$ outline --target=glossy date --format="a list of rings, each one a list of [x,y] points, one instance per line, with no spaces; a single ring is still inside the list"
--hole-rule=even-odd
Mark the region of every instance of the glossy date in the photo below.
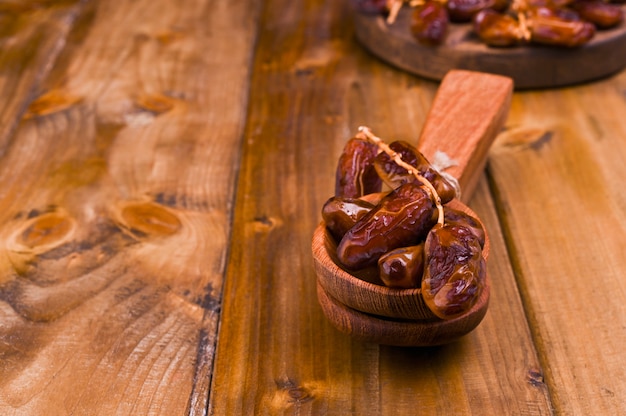
[[[565,17],[556,10],[544,7],[529,9],[528,18],[530,25],[531,41],[535,43],[555,46],[568,47],[578,47],[588,42],[595,35],[595,26],[591,23],[581,20],[574,20],[568,17]]]
[[[411,20],[411,32],[418,42],[429,45],[437,45],[443,42],[448,30],[448,22],[449,18],[448,13],[443,3],[433,0],[426,0],[425,2],[415,7],[412,13]]]
[[[378,152],[378,148],[373,144],[365,140],[354,137],[347,142],[338,161],[336,172],[335,189],[335,196],[342,197],[357,198],[366,194],[378,192],[382,189],[382,181],[378,175],[374,166],[374,160]]]
[[[509,15],[499,13],[490,9],[480,11],[474,16],[473,23],[474,31],[484,43],[490,46],[501,47],[509,47],[519,44],[522,40],[522,35],[520,31],[519,24],[514,18]]]
[[[322,209],[322,217],[326,226],[337,242],[340,241],[347,231],[351,228],[376,205],[361,199],[351,198],[331,197],[324,205]]]
[[[422,176],[432,184],[444,205],[455,197],[455,189],[438,171],[434,169],[424,155],[413,146],[405,141],[394,141],[389,146],[394,152],[398,153],[403,161],[416,168],[420,175]],[[402,167],[395,163],[387,153],[379,153],[374,160],[374,165],[378,174],[386,184],[392,188],[396,188],[402,184],[409,182],[417,182],[415,176]]]
[[[622,7],[616,4],[611,4],[603,1],[593,0],[576,0],[570,4],[569,7],[578,13],[582,19],[592,23],[599,29],[606,29],[619,25],[623,20],[623,14]]]
[[[460,315],[470,310],[480,296],[485,285],[486,275],[486,267],[480,243],[472,231],[466,227],[457,225],[444,225],[433,228],[428,235],[424,246],[425,258],[424,274],[421,285],[422,295],[426,304],[433,313],[443,319],[450,319]]]
[[[382,255],[378,261],[379,274],[381,279],[386,286],[396,288],[413,288],[420,287],[424,268],[424,243],[418,245],[398,248]]]
[[[437,211],[428,191],[418,184],[412,183],[407,183],[394,190],[382,199],[380,203],[359,220],[342,238],[337,248],[337,254],[341,263],[349,269],[357,269],[376,264],[381,255],[399,247],[415,245],[424,239],[429,230],[433,227],[437,220]]]

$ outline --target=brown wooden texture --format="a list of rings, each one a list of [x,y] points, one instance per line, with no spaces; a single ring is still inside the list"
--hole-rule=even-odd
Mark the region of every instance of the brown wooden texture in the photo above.
[[[601,81],[569,88],[515,93],[505,128],[490,150],[487,170],[468,205],[481,217],[490,235],[491,299],[486,317],[474,331],[451,345],[429,348],[399,348],[361,342],[337,331],[325,317],[317,301],[310,237],[321,219],[320,208],[333,191],[335,164],[346,140],[365,124],[383,137],[417,142],[439,85],[395,69],[372,57],[356,40],[350,5],[336,0],[211,1],[207,0],[13,0],[0,2],[0,374],[0,415],[130,414],[465,415],[605,415],[626,413],[626,332],[625,243],[626,72]]]
[[[384,17],[360,13],[355,14],[356,24],[356,34],[362,45],[384,61],[410,72],[434,80],[441,80],[451,69],[463,69],[486,72],[508,76],[514,79],[517,89],[540,88],[550,88],[582,83],[612,75],[626,67],[626,24],[622,23],[616,27],[606,30],[597,30],[591,41],[579,48],[548,47],[535,45],[519,47],[488,47],[474,34],[471,23],[457,24],[450,24],[444,42],[436,47],[420,44],[413,36],[410,29],[411,9],[406,5],[399,13],[397,21],[391,25],[387,24]],[[622,11],[626,10],[626,6],[622,6]]]
[[[551,389],[554,406],[558,414],[621,414],[626,410],[626,371],[624,346],[626,342],[626,282],[624,275],[626,259],[626,194],[623,187],[626,180],[626,128],[624,92],[626,88],[626,73],[621,73],[618,77],[572,90],[520,94],[515,97],[508,130],[501,136],[492,150],[490,169],[496,191],[499,214],[503,219],[509,247],[535,341],[546,369],[545,378]]]
[[[458,198],[465,202],[471,198],[484,169],[490,147],[502,129],[508,116],[513,89],[512,78],[472,71],[452,70],[445,75],[439,87],[431,108],[425,121],[418,142],[419,149],[432,163],[436,162],[437,152],[442,152],[452,159],[453,164],[444,171],[458,180],[461,194]]]
[[[346,140],[364,123],[384,137],[416,142],[438,86],[398,72],[373,60],[353,41],[349,7],[343,2],[298,2],[270,1],[266,5],[253,72],[250,108],[235,213],[232,247],[224,295],[219,340],[211,392],[210,412],[217,415],[246,414],[353,414],[358,415],[471,414],[550,414],[547,392],[523,312],[487,188],[480,186],[473,203],[495,239],[495,260],[489,262],[489,272],[494,278],[494,300],[481,326],[459,342],[441,348],[405,349],[358,342],[334,329],[325,319],[316,300],[316,286],[310,252],[311,236],[320,219],[320,208],[333,191],[335,163]]]
[[[37,2],[34,11],[26,10],[19,23],[2,41],[7,45],[28,45],[23,48],[5,47],[2,53],[2,101],[3,133],[9,137],[0,166],[1,189],[0,336],[0,413],[4,415],[69,414],[204,414],[206,410],[238,159],[246,108],[250,67],[258,9],[253,3],[201,1],[148,0],[107,2],[94,0],[82,3],[71,33],[64,38],[70,15],[61,15],[55,2]],[[49,46],[68,42],[56,63]],[[42,86],[37,84],[55,64]],[[13,133],[8,126],[19,124]]]
[[[4,153],[14,131],[32,96],[39,92],[38,87],[52,66],[56,58],[64,46],[67,36],[80,9],[81,0],[52,3],[47,7],[39,7],[41,2],[34,0],[0,2],[0,98],[0,154]]]

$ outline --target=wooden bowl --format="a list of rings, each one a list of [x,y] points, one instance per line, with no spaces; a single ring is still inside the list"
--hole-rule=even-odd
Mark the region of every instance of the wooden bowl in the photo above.
[[[315,270],[321,287],[333,298],[353,309],[366,313],[388,318],[397,318],[413,320],[430,320],[437,319],[424,302],[420,288],[407,289],[391,288],[375,282],[366,276],[359,276],[341,267],[336,255],[337,243],[328,231],[322,221],[313,234],[312,250]],[[463,211],[478,219],[476,214],[459,201],[453,200],[446,206]],[[489,249],[489,239],[486,232],[486,239],[483,251],[483,257],[487,260]]]
[[[418,346],[437,345],[450,342],[474,329],[481,321],[487,310],[490,293],[490,281],[487,275],[484,289],[480,297],[468,312],[454,319],[443,320],[435,316],[425,304],[420,288],[404,289],[392,288],[366,280],[361,276],[353,274],[340,266],[336,256],[337,244],[322,221],[313,234],[312,251],[318,286],[318,299],[326,316],[336,328],[365,341],[398,346]],[[465,212],[477,218],[476,214],[458,200],[452,200],[448,206]],[[489,239],[487,233],[482,255],[486,261],[489,253]]]
[[[417,347],[443,345],[455,341],[475,329],[484,317],[487,311],[490,293],[490,289],[487,285],[479,300],[470,311],[462,316],[449,320],[414,321],[406,320],[391,320],[371,315],[349,308],[326,293],[318,282],[317,288],[318,300],[324,313],[329,320],[337,329],[361,341],[370,342],[384,345]]]
[[[317,279],[318,300],[325,315],[336,328],[358,339],[382,344],[402,346],[423,346],[444,344],[455,340],[471,331],[481,322],[487,310],[490,294],[490,280],[487,276],[484,290],[471,309],[455,319],[443,320],[435,316],[426,305],[419,288],[411,289],[390,288],[377,281],[376,273],[365,271],[352,273],[341,267],[336,255],[336,242],[322,222],[314,231],[312,243],[312,252]],[[511,78],[469,71],[451,71],[442,82],[423,128],[417,148],[431,161],[435,151],[442,151],[457,161],[457,165],[446,171],[456,177],[463,191],[464,200],[469,199],[486,162],[488,149],[503,126],[509,108],[513,85]],[[446,204],[452,208],[461,210],[480,220],[462,201],[456,199]],[[489,252],[489,239],[487,234],[482,256],[487,260]]]

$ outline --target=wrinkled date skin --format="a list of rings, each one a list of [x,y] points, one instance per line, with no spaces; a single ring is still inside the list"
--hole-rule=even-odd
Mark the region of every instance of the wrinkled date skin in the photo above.
[[[432,167],[430,163],[423,154],[410,144],[404,141],[394,141],[389,146],[394,152],[398,153],[403,161],[412,166],[427,180],[433,185],[443,204],[447,203],[455,197],[455,191],[452,185]],[[374,162],[376,170],[384,182],[392,188],[395,188],[407,182],[417,182],[418,180],[404,168],[395,163],[386,153],[379,153]]]
[[[578,13],[583,20],[593,23],[598,29],[607,29],[617,25],[623,21],[623,14],[622,9],[619,5],[606,3],[602,1],[598,1],[576,0],[569,6]]]
[[[337,254],[340,261],[346,268],[354,270],[376,264],[381,255],[399,247],[415,245],[424,239],[428,232],[437,221],[437,212],[436,207],[427,190],[415,183],[407,183],[394,190],[381,200],[379,204],[356,223],[342,238],[337,248]]]
[[[442,43],[447,33],[449,16],[445,7],[442,3],[432,0],[427,0],[424,4],[416,6],[411,17],[411,32],[418,42],[428,45],[437,45]]]
[[[514,18],[508,15],[501,14],[491,9],[481,11],[474,16],[473,23],[474,30],[483,42],[490,46],[499,47],[508,47],[518,45],[521,41],[521,35],[519,30],[518,23]]]
[[[354,137],[347,142],[339,159],[336,171],[335,192],[335,196],[353,198],[357,198],[366,194],[380,192],[382,188],[382,181],[378,175],[374,166],[374,160],[378,152],[377,146],[365,140]]]
[[[424,268],[424,243],[415,246],[403,247],[391,251],[382,255],[378,261],[379,274],[381,279],[386,286],[396,288],[413,288],[420,287]]]
[[[475,235],[481,247],[484,247],[486,236],[484,229],[478,220],[465,212],[445,206],[444,209],[444,221],[446,225],[453,225],[464,226]]]
[[[451,319],[468,311],[475,303],[480,296],[485,285],[486,275],[486,268],[485,261],[482,255],[482,249],[475,235],[466,227],[455,225],[438,226],[429,232],[425,244],[425,270],[421,285],[422,295],[426,304],[433,313],[443,319]]]
[[[529,19],[532,23],[530,27],[532,42],[541,44],[566,47],[578,47],[588,42],[595,35],[595,26],[591,23],[580,20],[571,20],[561,17],[557,13],[546,8],[541,7],[530,11],[529,15]]]
[[[331,197],[324,205],[322,209],[322,217],[326,226],[336,241],[340,241],[347,231],[351,228],[376,205],[363,200],[354,198]]]

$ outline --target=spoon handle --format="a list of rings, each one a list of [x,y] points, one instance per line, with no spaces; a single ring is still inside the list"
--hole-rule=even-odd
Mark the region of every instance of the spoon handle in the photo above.
[[[418,141],[418,148],[432,164],[437,151],[443,152],[457,164],[444,170],[458,180],[461,190],[461,201],[466,202],[470,199],[485,166],[490,146],[502,129],[507,118],[513,92],[513,80],[509,77],[479,72],[463,70],[452,70],[446,74],[439,87]]]

